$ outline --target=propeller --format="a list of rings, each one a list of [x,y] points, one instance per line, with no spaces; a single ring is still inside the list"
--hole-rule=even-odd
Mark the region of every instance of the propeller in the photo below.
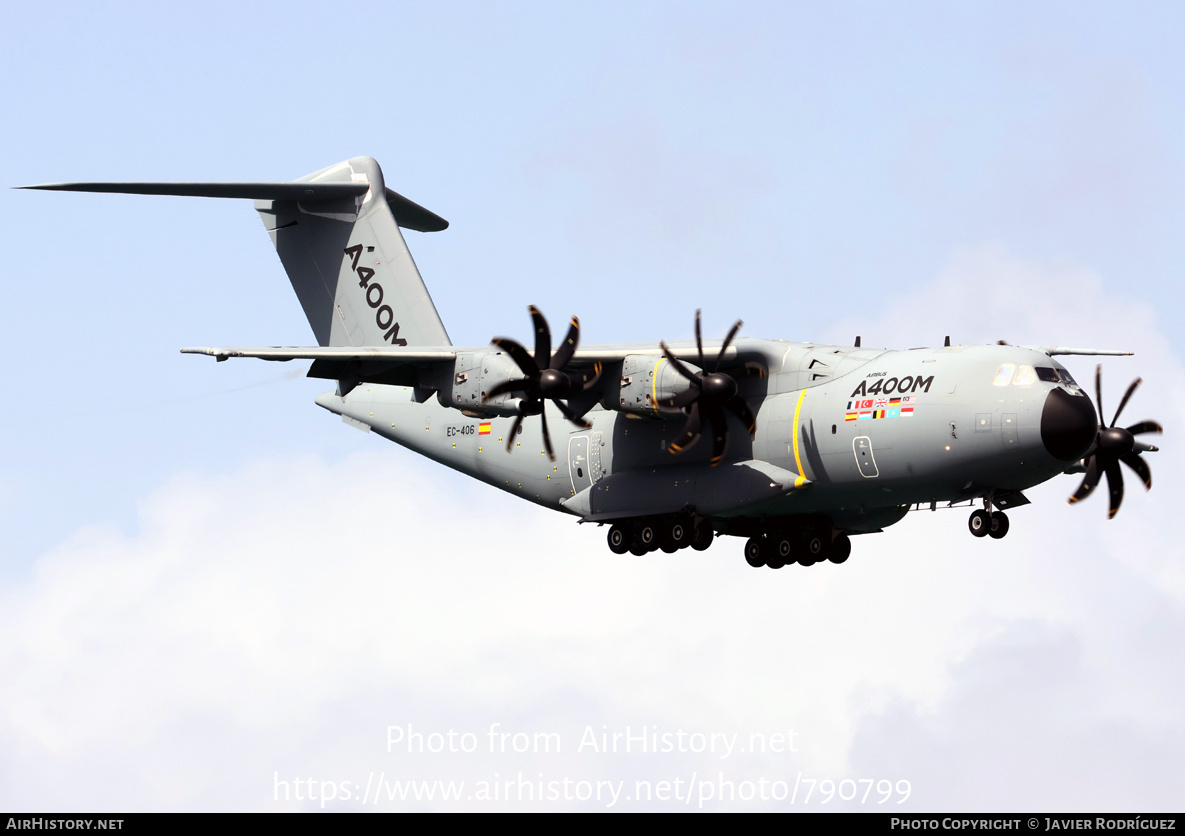
[[[598,362],[592,368],[582,372],[565,370],[577,348],[579,337],[579,319],[573,315],[565,340],[552,355],[550,330],[546,320],[534,305],[528,308],[535,328],[535,353],[533,358],[518,341],[503,337],[493,338],[492,343],[507,352],[526,377],[498,383],[483,396],[483,403],[506,393],[522,393],[519,409],[507,441],[507,451],[511,450],[516,436],[525,417],[529,415],[540,415],[546,452],[552,461],[556,459],[548,430],[543,401],[551,400],[565,417],[578,427],[585,429],[592,426],[562,401],[592,387],[600,377],[602,364]]]
[[[714,467],[721,461],[727,448],[728,432],[725,410],[733,412],[747,428],[751,437],[755,434],[756,418],[746,402],[739,394],[737,382],[728,374],[719,371],[720,362],[743,323],[739,319],[730,329],[710,372],[706,371],[701,331],[701,311],[696,309],[695,328],[699,371],[693,372],[674,355],[664,342],[659,342],[664,354],[678,374],[687,379],[691,386],[670,398],[658,400],[659,406],[684,409],[689,414],[681,435],[667,447],[672,454],[681,454],[699,440],[706,420],[713,435],[713,450],[710,464]]]
[[[1086,473],[1078,489],[1068,500],[1071,504],[1081,501],[1091,494],[1100,482],[1100,474],[1106,474],[1110,498],[1109,518],[1114,518],[1123,499],[1124,485],[1120,462],[1131,468],[1142,480],[1147,490],[1151,488],[1152,480],[1149,466],[1141,457],[1141,453],[1158,451],[1158,447],[1136,441],[1134,436],[1146,433],[1162,433],[1162,427],[1154,421],[1142,421],[1125,428],[1115,427],[1120,414],[1141,382],[1139,377],[1128,387],[1109,426],[1102,423],[1104,418],[1101,390],[1101,364],[1096,369],[1096,404],[1100,423],[1094,443],[1085,455]]]

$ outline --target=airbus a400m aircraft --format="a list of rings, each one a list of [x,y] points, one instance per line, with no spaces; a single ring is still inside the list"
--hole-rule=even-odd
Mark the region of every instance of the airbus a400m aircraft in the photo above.
[[[916,507],[973,505],[968,527],[975,536],[1004,537],[1010,525],[1004,510],[1029,503],[1021,491],[1063,473],[1085,474],[1070,502],[1085,499],[1106,475],[1112,517],[1124,496],[1121,461],[1151,488],[1151,473],[1141,454],[1157,450],[1134,436],[1162,431],[1155,421],[1116,426],[1140,380],[1129,385],[1109,424],[1104,419],[1100,374],[1095,378],[1097,409],[1055,355],[1123,353],[1051,346],[959,345],[892,351],[786,341],[740,338],[738,321],[721,341],[702,339],[699,311],[695,312],[695,342],[580,347],[578,321],[574,316],[557,348],[544,316],[532,306],[533,352],[507,336],[479,346],[453,346],[401,234],[401,228],[431,233],[448,227],[442,218],[386,188],[381,170],[372,158],[359,157],[285,183],[63,183],[27,188],[253,199],[319,343],[317,347],[183,348],[182,352],[280,361],[311,360],[308,376],[337,382],[315,402],[353,424],[529,501],[608,527],[608,545],[615,553],[708,548],[718,534],[746,538],[744,555],[752,566],[844,562],[851,552],[850,536],[882,531]]]

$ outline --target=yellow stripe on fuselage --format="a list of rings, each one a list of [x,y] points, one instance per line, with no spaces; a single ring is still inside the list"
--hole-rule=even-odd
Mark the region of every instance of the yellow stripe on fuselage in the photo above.
[[[803,389],[799,396],[794,414],[793,427],[794,436],[793,439],[793,451],[797,470],[800,477],[805,477],[805,472],[803,468],[800,456],[800,448],[799,439],[800,433],[799,426],[800,415],[802,406],[807,389]]]

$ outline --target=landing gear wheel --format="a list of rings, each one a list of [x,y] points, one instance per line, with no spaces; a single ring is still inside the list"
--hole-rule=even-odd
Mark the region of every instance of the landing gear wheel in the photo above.
[[[620,525],[613,525],[610,529],[608,533],[607,539],[610,550],[615,554],[621,555],[629,551],[630,543],[630,532]]]
[[[673,552],[683,548],[691,544],[692,540],[691,526],[680,521],[670,524],[667,530],[663,550]]]
[[[637,542],[632,542],[628,548],[629,553],[636,556],[642,556],[648,553],[648,549]]]
[[[1009,529],[1009,521],[1007,516],[1003,512],[997,511],[991,515],[991,519],[988,531],[989,536],[994,539],[1002,539],[1007,533]]]
[[[654,526],[650,524],[644,524],[637,529],[635,537],[635,543],[644,549],[643,553],[654,551],[658,546],[656,539],[656,532]]]
[[[787,561],[786,557],[782,552],[781,546],[783,541],[779,538],[775,537],[771,537],[763,541],[763,553],[765,557],[767,567],[773,569],[781,569],[786,565]]]
[[[765,562],[762,539],[758,537],[754,537],[747,540],[744,549],[745,559],[749,565],[755,568],[763,566]]]
[[[771,553],[771,557],[767,564],[773,568],[780,568],[788,564],[796,563],[795,546],[794,542],[789,535],[779,535],[772,538],[768,543],[768,547]],[[774,566],[775,561],[778,565]]]
[[[697,528],[691,544],[692,548],[697,551],[703,551],[709,548],[712,544],[714,537],[714,531],[705,523]]]
[[[812,564],[827,561],[831,552],[831,543],[830,532],[825,533],[812,531],[807,533],[804,538],[804,553],[810,560]]]
[[[978,509],[971,514],[969,518],[968,525],[970,532],[977,537],[984,537],[989,533],[990,525],[990,517],[986,511],[982,509]]]
[[[851,542],[849,536],[843,533],[839,533],[832,541],[832,551],[829,560],[836,564],[842,564],[847,560],[851,552]]]
[[[817,553],[812,553],[810,546],[814,535],[810,533],[800,533],[798,536],[797,548],[798,546],[798,563],[802,566],[807,567],[813,565],[821,559]]]

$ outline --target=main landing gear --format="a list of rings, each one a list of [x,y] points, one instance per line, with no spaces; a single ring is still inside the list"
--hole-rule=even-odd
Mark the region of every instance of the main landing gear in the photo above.
[[[776,570],[794,562],[805,567],[826,561],[841,565],[851,554],[851,543],[847,534],[829,529],[809,529],[801,531],[774,531],[752,537],[745,544],[744,552],[746,561],[755,568],[763,566]]]
[[[714,532],[706,522],[683,516],[675,518],[649,519],[614,524],[609,530],[607,539],[610,550],[616,554],[629,553],[640,556],[659,549],[670,555],[688,546],[700,552],[706,549],[713,543]]]

